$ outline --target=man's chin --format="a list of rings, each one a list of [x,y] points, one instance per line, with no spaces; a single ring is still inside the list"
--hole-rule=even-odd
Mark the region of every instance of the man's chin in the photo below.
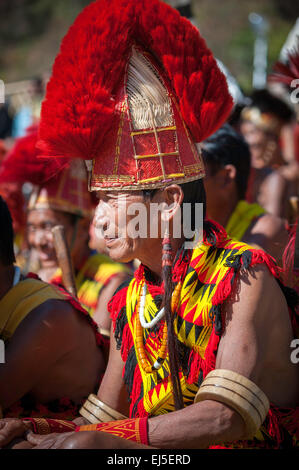
[[[107,247],[109,257],[114,261],[123,263],[127,263],[131,262],[134,258],[134,256],[132,254],[132,253],[125,252],[124,250],[116,248],[111,248]]]

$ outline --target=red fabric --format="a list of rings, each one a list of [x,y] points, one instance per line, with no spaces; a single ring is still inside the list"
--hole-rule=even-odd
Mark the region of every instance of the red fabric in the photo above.
[[[149,445],[148,438],[148,431],[147,422],[148,418],[147,417],[143,418],[131,419],[120,420],[103,423],[88,425],[81,426],[77,426],[75,430],[76,432],[89,431],[99,431],[109,433],[121,438],[132,441],[142,444]]]
[[[50,159],[50,160],[38,159],[36,146],[38,133],[38,125],[34,126],[31,126],[27,131],[26,135],[17,139],[14,145],[2,161],[0,169],[0,183],[13,182],[23,183],[28,182],[39,186],[44,183],[58,173],[66,166],[67,162],[63,160]]]
[[[67,421],[55,419],[35,418],[24,418],[23,421],[31,423],[33,432],[37,434],[41,434],[41,435],[53,433],[63,433],[68,432],[75,431],[77,425],[71,421]]]

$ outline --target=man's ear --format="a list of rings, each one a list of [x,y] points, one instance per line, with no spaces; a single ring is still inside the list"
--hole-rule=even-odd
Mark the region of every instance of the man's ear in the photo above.
[[[223,176],[223,180],[224,186],[227,186],[231,184],[236,178],[236,168],[235,166],[231,164],[226,164],[228,165],[225,165],[223,169],[222,169],[224,173]]]
[[[163,197],[166,204],[165,208],[163,211],[163,216],[164,220],[172,220],[181,208],[183,202],[184,196],[183,190],[180,186],[176,184],[171,185],[166,187],[163,192]]]

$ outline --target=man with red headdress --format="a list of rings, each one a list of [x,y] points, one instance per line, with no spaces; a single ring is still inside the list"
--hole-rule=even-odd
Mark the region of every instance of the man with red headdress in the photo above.
[[[35,253],[38,263],[37,270],[29,264],[29,269],[37,273],[42,280],[58,285],[64,285],[53,240],[52,228],[58,224],[64,227],[75,271],[75,280],[78,300],[91,315],[107,335],[110,329],[110,320],[107,311],[106,304],[117,288],[128,276],[128,272],[123,265],[113,262],[109,257],[102,254],[93,254],[88,246],[89,236],[89,227],[94,207],[94,203],[90,194],[86,192],[87,174],[84,163],[78,160],[70,162],[60,160],[56,162],[46,159],[38,159],[36,147],[38,126],[28,128],[27,135],[17,140],[15,145],[3,162],[0,171],[0,180],[6,184],[19,184],[29,182],[34,185],[27,207],[27,240],[31,253]]]
[[[232,102],[225,79],[196,28],[169,6],[157,0],[100,0],[91,4],[80,14],[64,39],[54,66],[43,105],[38,146],[43,154],[54,157],[74,157],[86,160],[89,170],[89,189],[98,193],[97,224],[102,227],[110,257],[125,262],[137,257],[141,262],[133,280],[115,293],[109,305],[114,327],[114,338],[111,342],[109,363],[97,396],[91,394],[81,409],[86,425],[76,426],[75,433],[43,436],[28,434],[28,440],[39,448],[129,448],[148,445],[160,448],[201,448],[216,445],[232,447],[278,447],[286,442],[296,443],[299,386],[298,369],[290,360],[290,344],[294,336],[285,297],[286,289],[276,281],[277,267],[271,258],[263,251],[229,238],[219,225],[204,220],[202,239],[192,242],[192,232],[200,231],[199,204],[205,201],[203,185],[204,167],[195,143],[204,140],[221,126],[229,114]],[[40,423],[30,421],[35,433],[43,433]],[[137,223],[136,209],[143,214]],[[150,212],[160,206],[158,215]]]
[[[92,387],[96,392],[106,365],[105,356],[103,352],[104,338],[97,331],[97,326],[80,304],[65,291],[42,281],[31,274],[23,277],[18,266],[14,265],[13,236],[12,223],[8,207],[0,196],[0,220],[1,226],[0,245],[0,339],[5,345],[5,362],[0,364],[0,415],[3,412],[5,418],[54,416],[70,420],[77,416],[79,408]],[[56,421],[54,429],[60,429]]]

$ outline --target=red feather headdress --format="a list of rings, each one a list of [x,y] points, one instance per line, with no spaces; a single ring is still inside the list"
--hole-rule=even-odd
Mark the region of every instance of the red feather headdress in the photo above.
[[[36,146],[38,135],[38,125],[28,128],[27,133],[24,137],[17,139],[15,144],[0,165],[0,185],[5,199],[9,198],[15,204],[9,208],[14,210],[14,214],[21,210],[24,205],[22,193],[22,184],[28,182],[37,187],[29,201],[29,209],[40,208],[48,208],[81,215],[89,215],[93,206],[90,195],[86,192],[87,176],[83,163],[79,162],[70,162],[66,159],[58,159],[38,158],[38,152]]]
[[[273,68],[274,72],[269,76],[269,80],[283,83],[289,86],[291,86],[292,81],[299,78],[299,37],[297,45],[293,50],[289,52],[288,57],[288,64],[283,63],[279,61],[276,62]]]
[[[0,182],[15,182],[22,183],[29,182],[35,185],[42,185],[51,178],[54,177],[68,165],[68,162],[64,159],[50,159],[38,158],[38,151],[36,147],[38,136],[38,125],[33,125],[28,128],[25,136],[18,138],[12,148],[7,154],[1,163],[0,172]]]
[[[91,180],[91,189],[103,188],[108,189],[152,187],[160,186],[167,181],[185,182],[203,177],[203,167],[194,144],[205,139],[219,128],[229,115],[232,105],[232,99],[228,91],[226,79],[196,28],[175,10],[159,0],[99,0],[86,7],[78,17],[63,40],[60,52],[55,60],[52,77],[48,83],[46,97],[42,107],[38,147],[44,155],[52,157],[77,157],[87,160],[93,160],[93,174]],[[134,129],[128,97],[127,83],[133,46],[144,57],[147,67],[157,76],[166,91],[173,120],[170,126],[151,126],[144,129]],[[147,130],[147,136],[140,131]]]

